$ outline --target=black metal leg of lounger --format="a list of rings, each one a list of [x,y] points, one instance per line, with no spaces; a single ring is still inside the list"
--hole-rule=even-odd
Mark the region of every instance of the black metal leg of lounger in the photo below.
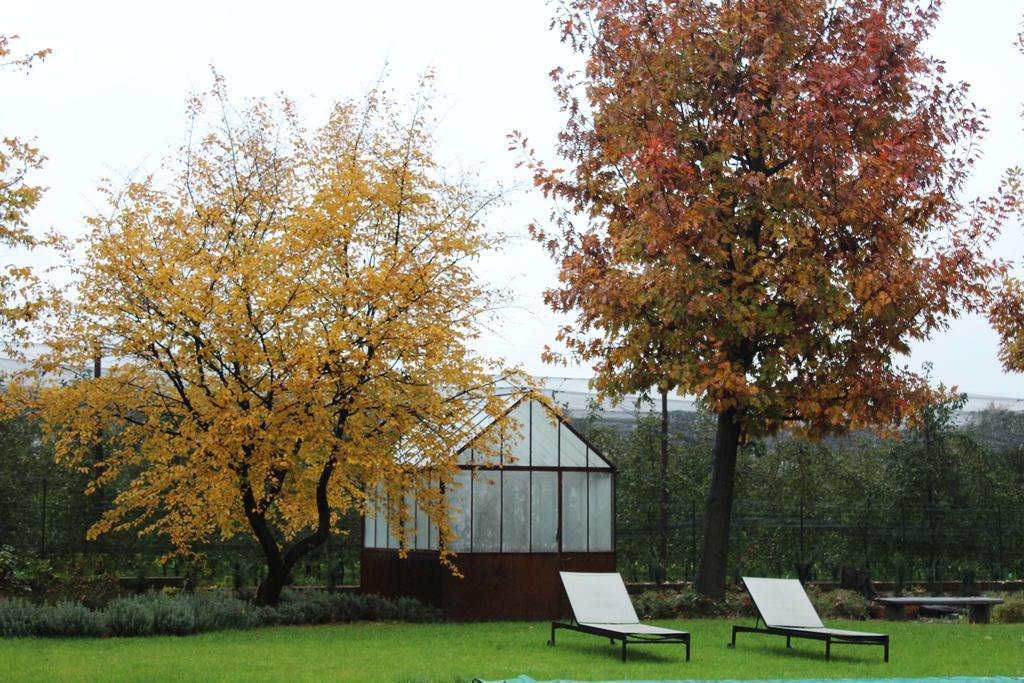
[[[757,633],[765,633],[766,631],[756,628],[739,625],[733,625],[731,642],[729,647],[734,649],[736,645],[736,636],[738,632]]]
[[[831,638],[829,637],[827,638],[826,639],[826,660],[828,661],[830,660],[831,642]]]
[[[623,637],[622,644],[622,659],[625,663],[627,656],[627,639]]]
[[[791,649],[791,638],[792,637],[788,636],[786,638],[786,647]]]
[[[557,622],[551,622],[551,636],[548,642],[548,646],[555,646],[555,633]]]
[[[685,640],[686,652],[686,661],[689,662],[690,660],[690,652],[691,646],[690,641],[688,636],[686,642]]]

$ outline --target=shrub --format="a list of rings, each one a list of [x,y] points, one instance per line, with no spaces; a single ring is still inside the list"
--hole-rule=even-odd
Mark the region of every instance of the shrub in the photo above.
[[[9,596],[13,597],[33,595],[42,595],[45,591],[45,587],[51,584],[53,580],[52,568],[49,562],[37,558],[30,554],[20,553],[10,545],[1,545],[0,550],[0,596]]]
[[[349,593],[339,594],[335,593],[334,617],[337,622],[350,622],[359,620],[364,618],[365,609],[362,600],[365,596],[358,593]]]
[[[277,625],[318,624],[336,622],[400,620],[410,622],[438,622],[443,618],[440,610],[412,598],[405,597],[392,600],[377,595],[352,593],[331,593],[320,590],[286,590],[277,606],[262,608],[263,623]]]
[[[124,637],[152,635],[154,628],[154,615],[150,598],[147,594],[112,601],[104,611],[104,617],[107,629],[111,635]]]
[[[157,634],[178,635],[228,629],[250,629],[261,624],[261,611],[252,605],[227,595],[216,593],[192,594],[183,593],[173,595],[152,592],[111,602],[102,614],[108,631],[111,635],[127,637]]]
[[[329,623],[334,620],[334,596],[324,591],[318,590],[296,591],[292,598],[297,606],[301,607],[302,623],[309,624],[318,624]]]
[[[381,596],[373,594],[360,594],[358,604],[360,612],[357,618],[361,620],[380,621],[393,620],[398,618],[398,612],[393,602]]]
[[[680,590],[647,591],[632,598],[636,610],[642,619],[688,618],[739,615],[749,612],[749,608],[740,594],[729,593],[724,600],[718,601],[703,595],[688,587]]]
[[[815,609],[822,618],[831,618],[865,620],[870,616],[870,600],[853,591],[842,589],[838,589],[826,592],[819,591],[813,588],[808,588],[807,593]]]
[[[40,607],[27,600],[18,598],[0,600],[0,637],[17,637],[30,636],[36,633],[38,624]]]
[[[738,591],[736,592],[727,592],[724,608],[723,616],[744,617],[756,617],[756,612],[753,603],[746,591]]]
[[[688,596],[686,591],[646,591],[633,598],[634,608],[642,619],[656,619],[675,618],[687,611]]]
[[[41,636],[58,637],[91,637],[103,635],[105,628],[104,621],[100,614],[91,610],[82,603],[68,600],[62,600],[53,605],[49,605],[39,608],[36,634]]]
[[[195,608],[190,597],[185,595],[169,596],[162,593],[154,593],[151,602],[153,614],[153,632],[157,634],[172,635],[186,635],[196,631],[196,615]]]
[[[269,624],[291,625],[328,623],[332,621],[334,609],[331,595],[323,591],[311,590],[285,590],[282,594],[281,599],[276,606],[264,608],[264,621]]]
[[[279,606],[260,608],[223,593],[179,594],[171,595],[155,592],[113,600],[103,610],[92,610],[81,603],[65,600],[50,606],[39,606],[23,598],[0,599],[0,637],[32,636],[67,637],[111,635],[121,637],[157,635],[180,635],[226,629],[249,629],[262,625],[302,625],[345,621],[394,619],[412,622],[435,622],[443,619],[440,610],[410,598],[400,598],[394,601],[379,596],[348,593],[332,594],[322,591],[286,591]]]
[[[229,629],[251,629],[261,624],[261,610],[250,603],[222,593],[211,592],[182,596],[190,600],[194,606],[196,622],[196,631],[200,632]]]
[[[116,571],[109,559],[99,556],[80,556],[73,559],[59,573],[62,577],[53,580],[47,593],[47,600],[51,602],[69,601],[78,602],[95,609],[105,607],[108,603],[122,594]]]
[[[397,619],[401,621],[417,623],[432,623],[441,621],[443,618],[440,608],[425,604],[415,599],[408,597],[402,597],[395,600],[395,607],[398,613]]]
[[[1024,593],[1020,592],[1014,593],[1004,593],[999,596],[1003,598],[1005,602],[1003,604],[994,606],[992,617],[993,621],[997,623],[1024,623]]]

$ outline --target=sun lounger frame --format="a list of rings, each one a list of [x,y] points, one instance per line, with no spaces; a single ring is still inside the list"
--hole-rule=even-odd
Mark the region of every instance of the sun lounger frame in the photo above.
[[[805,629],[766,626],[762,628],[737,625],[733,625],[730,647],[735,648],[737,633],[757,633],[771,635],[786,636],[786,647],[791,648],[791,638],[800,638],[812,640],[824,641],[826,646],[825,653],[826,661],[831,659],[831,648],[833,644],[866,645],[881,645],[884,649],[884,661],[889,662],[889,636],[885,634],[866,634],[859,636],[838,635],[827,631],[813,631]]]
[[[619,625],[606,625],[580,624],[574,619],[570,622],[552,621],[551,626],[551,638],[548,644],[555,645],[556,629],[563,629],[576,631],[609,638],[613,646],[617,640],[621,642],[621,657],[624,662],[627,658],[627,644],[673,644],[680,643],[684,644],[686,653],[685,657],[686,661],[690,661],[691,651],[690,636],[688,632],[678,632],[670,634],[646,634],[630,633],[625,630],[616,630],[616,626],[628,628],[629,624]]]
[[[627,646],[639,644],[684,644],[686,653],[686,661],[690,661],[691,651],[691,637],[689,632],[650,626],[640,623],[630,603],[627,611],[623,611],[620,616],[621,622],[616,619],[615,623],[604,623],[580,622],[569,590],[565,590],[574,614],[570,622],[560,621],[551,621],[551,635],[548,645],[553,646],[556,641],[556,631],[560,628],[608,638],[613,646],[617,641],[621,641],[621,657],[624,662],[627,658]],[[630,602],[619,574],[608,574],[609,580],[613,576],[618,578],[619,582],[614,588],[624,596],[623,601]],[[566,578],[565,573],[561,573],[564,587]],[[645,632],[646,629],[662,632]]]
[[[827,661],[831,659],[831,649],[833,644],[854,645],[881,645],[884,649],[884,662],[889,662],[889,634],[878,634],[870,633],[856,634],[846,631],[839,631],[825,627],[817,628],[808,628],[784,626],[771,626],[767,624],[744,578],[744,585],[750,595],[757,617],[754,627],[738,625],[733,625],[730,647],[735,649],[737,633],[755,633],[782,636],[786,636],[786,647],[790,649],[792,638],[800,638],[825,642],[825,657]],[[764,628],[757,628],[760,623],[764,623]]]

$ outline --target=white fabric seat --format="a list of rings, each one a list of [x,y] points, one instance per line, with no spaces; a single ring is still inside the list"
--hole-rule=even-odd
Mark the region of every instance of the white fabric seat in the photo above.
[[[686,632],[640,623],[620,573],[560,572],[560,577],[571,607],[575,623],[552,622],[550,645],[555,644],[555,631],[560,628],[588,633],[609,638],[613,642],[619,640],[622,645],[622,659],[626,659],[626,644],[647,643],[683,643],[686,648],[686,660],[690,660],[690,634]]]
[[[631,624],[603,624],[586,622],[581,625],[605,629],[618,632],[625,634],[641,634],[660,635],[677,634],[681,631],[641,623]]]
[[[831,658],[831,644],[875,644],[884,646],[884,661],[889,662],[889,636],[884,634],[829,628],[824,625],[800,582],[794,579],[743,577],[743,582],[758,614],[758,621],[764,621],[765,628],[734,625],[731,646],[735,648],[736,634],[740,632],[762,633],[786,636],[788,648],[791,638],[804,638],[824,641],[826,645],[826,660]]]

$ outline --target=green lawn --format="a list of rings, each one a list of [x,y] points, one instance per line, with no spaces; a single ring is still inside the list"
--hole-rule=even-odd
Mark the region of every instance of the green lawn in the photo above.
[[[786,651],[784,638],[740,634],[737,650],[727,649],[731,620],[700,620],[658,623],[693,632],[693,660],[686,664],[681,646],[638,646],[630,649],[630,661],[621,663],[618,648],[595,636],[561,631],[557,647],[547,647],[548,624],[519,622],[427,625],[380,623],[310,627],[287,627],[213,633],[179,638],[61,640],[18,639],[0,640],[0,681],[394,681],[407,683],[469,681],[475,676],[494,680],[523,673],[538,679],[714,679],[915,677],[961,675],[1024,675],[1024,625],[989,625],[871,622],[834,622],[833,626],[890,633],[892,639],[890,664],[883,664],[881,647],[834,646],[832,662],[824,661],[824,644],[810,641],[794,641],[794,649]]]

